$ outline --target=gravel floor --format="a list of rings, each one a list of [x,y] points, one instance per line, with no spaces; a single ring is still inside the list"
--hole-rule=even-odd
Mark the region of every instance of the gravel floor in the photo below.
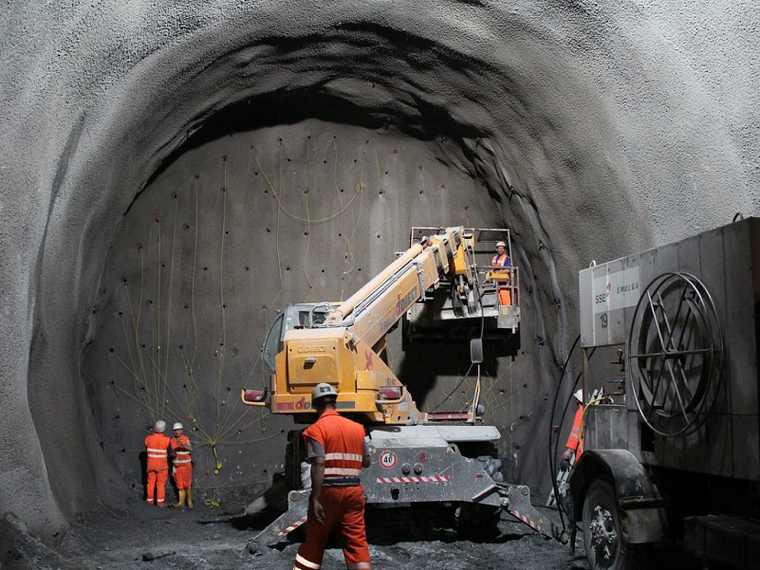
[[[242,520],[233,513],[200,505],[194,511],[143,507],[133,514],[118,510],[93,513],[73,529],[79,548],[77,567],[92,570],[153,569],[290,569],[301,537],[297,531],[291,541],[279,549],[267,548],[253,556],[247,552],[246,543],[267,521]],[[487,542],[460,541],[453,529],[438,525],[432,513],[423,509],[368,510],[368,534],[374,570],[507,569],[564,570],[588,568],[582,552],[571,555],[568,547],[537,535],[518,522],[501,521],[499,537]],[[327,550],[322,567],[326,570],[345,568],[341,549],[335,543]]]
[[[244,505],[227,505],[222,509],[199,505],[194,510],[152,507],[140,503],[130,509],[106,507],[89,513],[67,533],[61,536],[57,548],[46,547],[18,529],[5,537],[0,562],[1,569],[119,570],[134,569],[167,570],[212,570],[216,569],[269,570],[290,570],[302,535],[297,531],[279,549],[265,548],[252,556],[247,549],[247,542],[272,519],[244,519],[238,516]],[[366,513],[373,570],[575,570],[588,569],[580,539],[575,555],[571,555],[569,547],[540,536],[518,522],[503,519],[499,524],[499,535],[488,541],[463,540],[432,511],[420,508],[370,509]],[[652,567],[685,570],[699,569],[694,560],[662,553]],[[322,568],[328,570],[345,569],[341,551],[336,542],[327,550]]]

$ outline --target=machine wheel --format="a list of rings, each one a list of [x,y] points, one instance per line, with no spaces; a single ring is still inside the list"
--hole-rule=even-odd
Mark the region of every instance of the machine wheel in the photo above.
[[[496,538],[499,534],[498,524],[500,520],[500,508],[488,505],[484,505],[468,503],[462,503],[456,507],[454,514],[456,532],[462,538],[477,541],[487,541]]]
[[[626,544],[622,538],[622,530],[620,516],[612,482],[605,478],[598,478],[592,482],[585,497],[582,516],[584,543],[590,570],[641,570],[647,567],[645,545]]]

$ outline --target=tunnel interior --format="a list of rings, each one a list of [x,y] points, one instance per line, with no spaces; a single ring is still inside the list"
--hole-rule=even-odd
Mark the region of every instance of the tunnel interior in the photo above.
[[[4,340],[3,406],[8,450],[26,450],[18,463],[3,459],[0,504],[43,534],[58,528],[101,500],[140,500],[139,451],[148,427],[159,416],[191,425],[198,442],[199,487],[210,496],[261,491],[280,467],[289,421],[241,408],[238,390],[262,382],[259,347],[268,323],[286,302],[341,299],[357,289],[407,245],[410,225],[506,226],[513,231],[515,262],[522,270],[521,352],[486,371],[487,419],[503,431],[499,449],[508,478],[529,484],[537,495],[548,492],[546,449],[549,407],[560,368],[577,333],[577,271],[594,259],[606,260],[729,221],[735,211],[756,212],[759,171],[749,165],[758,148],[753,85],[759,65],[726,52],[751,53],[752,27],[736,25],[757,9],[709,7],[669,12],[659,2],[605,6],[590,2],[500,4],[452,1],[358,5],[346,1],[318,7],[309,2],[244,4],[223,1],[213,12],[200,3],[161,8],[137,2],[107,7],[80,6],[66,14],[28,2],[9,28],[8,89],[2,104],[16,110],[4,118],[5,180],[4,222],[4,316],[18,333]],[[467,365],[460,370],[442,370],[421,400],[434,406]],[[396,340],[391,349],[394,366],[401,367],[404,357]],[[46,41],[34,46],[23,36],[40,37],[47,24]],[[712,21],[731,28],[731,34],[717,36]],[[411,374],[426,372],[418,361]],[[466,402],[466,390],[451,406]]]
[[[109,254],[97,304],[98,324],[82,364],[90,401],[98,403],[98,431],[104,440],[123,443],[111,450],[125,477],[139,487],[141,466],[137,459],[146,427],[163,416],[183,422],[207,451],[195,455],[200,475],[196,489],[203,490],[205,473],[212,488],[224,489],[248,481],[262,485],[270,484],[272,465],[282,463],[286,429],[293,429],[291,418],[275,418],[239,403],[240,388],[263,388],[270,384],[261,356],[261,346],[268,327],[288,302],[342,301],[393,260],[393,252],[408,248],[411,226],[494,225],[499,219],[484,189],[462,171],[450,168],[434,142],[412,139],[391,128],[378,130],[307,118],[291,124],[223,132],[192,149],[180,148],[179,156],[154,177],[131,206]],[[397,333],[388,359],[400,368],[404,358]],[[433,369],[440,360],[431,352],[418,368]],[[251,108],[246,104],[224,114],[231,118]],[[217,459],[230,476],[213,475]],[[219,125],[213,117],[198,135]]]

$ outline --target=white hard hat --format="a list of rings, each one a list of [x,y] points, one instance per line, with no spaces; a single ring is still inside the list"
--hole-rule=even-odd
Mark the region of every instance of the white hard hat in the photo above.
[[[505,247],[506,249],[506,243],[503,241],[499,241],[496,243],[496,247]]]
[[[318,384],[312,391],[312,402],[324,397],[331,396],[337,398],[338,394],[332,385],[328,383],[323,382]]]
[[[179,422],[174,423],[172,430],[182,430],[184,429],[182,424]]]
[[[162,433],[165,431],[166,427],[166,422],[162,420],[158,420],[155,424],[153,430],[157,433]]]
[[[582,389],[580,389],[574,393],[574,397],[581,403],[583,403],[583,393]]]

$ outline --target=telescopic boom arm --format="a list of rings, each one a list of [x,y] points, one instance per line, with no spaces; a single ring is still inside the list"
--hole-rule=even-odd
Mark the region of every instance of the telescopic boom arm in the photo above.
[[[340,411],[361,414],[371,423],[400,424],[417,424],[425,420],[408,391],[381,358],[385,348],[385,335],[394,328],[407,310],[428,291],[438,288],[443,280],[450,283],[452,292],[462,303],[473,303],[474,296],[469,294],[473,284],[472,261],[469,247],[461,227],[451,228],[415,244],[347,300],[337,305],[324,303],[330,310],[324,322],[287,330],[282,338],[282,349],[274,359],[275,364],[271,382],[271,398],[268,404],[273,413],[297,414],[311,411],[310,392],[319,382],[334,384],[339,395],[337,404]],[[251,402],[243,392],[243,402],[249,405],[266,405],[266,402]]]

